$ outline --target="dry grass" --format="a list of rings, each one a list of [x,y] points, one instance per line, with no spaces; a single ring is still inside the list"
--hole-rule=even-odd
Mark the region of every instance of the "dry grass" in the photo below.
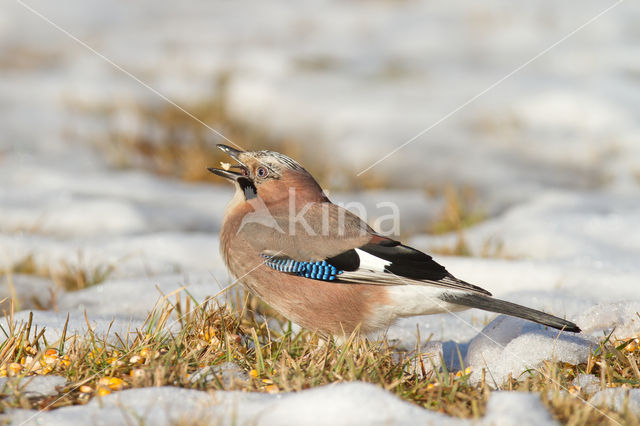
[[[112,264],[107,265],[103,264],[87,267],[80,253],[76,262],[61,261],[57,268],[53,269],[41,264],[37,263],[33,255],[28,255],[10,265],[0,268],[0,283],[6,282],[9,290],[9,297],[5,300],[0,302],[0,310],[5,311],[10,303],[15,309],[20,310],[24,304],[37,309],[57,309],[56,303],[58,291],[78,291],[99,284],[107,280],[117,268]],[[14,283],[15,274],[35,276],[51,280],[55,286],[42,291],[49,291],[51,297],[47,300],[33,295],[27,300],[22,300],[19,296]]]
[[[101,123],[105,133],[95,134],[97,148],[104,153],[112,166],[119,168],[141,168],[160,175],[170,176],[189,181],[212,181],[211,174],[207,171],[207,167],[216,166],[222,161],[229,161],[228,157],[216,148],[217,143],[231,144],[219,137],[209,129],[179,109],[165,102],[155,103],[81,104],[77,102],[68,105],[76,112],[89,115],[96,121]],[[226,98],[227,98],[228,76],[223,74],[219,79],[213,95],[181,105],[199,120],[216,129],[240,146],[249,149],[261,146],[289,152],[295,147],[295,141],[274,138],[261,129],[240,123],[229,115]]]
[[[487,215],[481,207],[475,190],[467,186],[459,188],[449,185],[443,189],[444,207],[438,218],[427,226],[428,234],[440,235],[450,233],[455,233],[456,239],[453,246],[440,246],[432,247],[431,252],[439,254],[461,256],[500,257],[507,257],[503,250],[502,244],[498,241],[486,241],[479,253],[474,253],[469,246],[465,237],[465,230],[487,219]]]
[[[104,282],[115,270],[115,265],[99,265],[92,267],[85,266],[80,254],[77,262],[72,262],[62,261],[59,268],[51,269],[45,266],[37,264],[33,255],[28,255],[6,268],[0,270],[0,277],[10,274],[17,274],[32,275],[50,279],[60,288],[67,291],[74,291],[83,289]]]
[[[337,382],[362,381],[375,384],[416,405],[458,417],[477,418],[484,414],[486,403],[492,391],[487,380],[475,386],[468,382],[469,370],[461,371],[433,370],[420,354],[397,350],[386,341],[370,341],[355,333],[342,344],[331,339],[321,342],[321,337],[308,331],[294,332],[286,321],[278,321],[279,327],[270,327],[264,317],[249,307],[263,305],[237,293],[234,303],[221,306],[210,303],[197,305],[189,298],[161,302],[150,314],[144,327],[127,336],[114,335],[108,340],[91,332],[82,338],[70,337],[57,342],[45,342],[42,333],[30,324],[15,325],[9,316],[3,330],[6,339],[0,347],[0,375],[61,374],[71,383],[53,397],[35,398],[16,393],[4,396],[0,402],[4,408],[18,406],[37,409],[48,409],[75,404],[83,404],[93,397],[129,388],[168,385],[207,390],[238,389],[246,391],[272,393],[298,391]],[[571,386],[571,382],[579,373],[590,373],[602,377],[602,387],[640,387],[640,374],[637,367],[640,360],[637,339],[614,343],[607,338],[594,350],[586,364],[571,365],[548,362],[541,367],[542,374],[532,371],[498,386],[502,389],[540,392],[544,403],[559,421],[569,424],[606,424],[611,422],[605,415],[623,424],[637,424],[638,420],[631,412],[617,413],[605,407],[600,413],[575,397],[589,398],[582,389]],[[214,368],[228,362],[235,364],[239,371],[232,380]],[[194,373],[210,367],[209,378],[196,380]],[[173,333],[168,331],[174,320],[180,324],[180,331]]]
[[[101,123],[102,132],[95,135],[82,135],[82,140],[93,139],[98,150],[103,153],[114,168],[140,168],[159,175],[176,177],[188,181],[218,182],[206,168],[218,165],[221,161],[228,162],[230,158],[215,147],[217,143],[233,145],[190,116],[168,103],[92,104],[69,102],[69,107],[77,113],[88,115],[92,121]],[[268,149],[283,153],[297,160],[324,185],[334,188],[357,188],[364,189],[383,186],[387,179],[370,172],[366,179],[357,179],[352,171],[341,168],[327,157],[330,153],[323,148],[321,140],[317,139],[313,150],[302,148],[312,146],[309,142],[274,134],[265,127],[242,120],[229,112],[228,98],[229,74],[219,76],[214,93],[180,105],[200,121],[217,130],[244,150],[259,150]],[[70,129],[68,137],[75,136]]]
[[[473,188],[467,186],[459,188],[449,185],[444,188],[443,193],[445,204],[443,210],[439,219],[429,225],[429,232],[433,234],[442,234],[452,232],[457,232],[481,222],[486,219],[486,215],[479,206],[479,202],[476,192]]]
[[[4,45],[0,55],[0,69],[11,71],[31,71],[36,68],[43,69],[51,68],[59,65],[64,58],[64,54],[51,45],[46,46],[42,44],[38,47],[23,45],[12,44]]]
[[[455,234],[455,242],[451,245],[438,245],[430,247],[430,252],[437,254],[453,256],[469,256],[487,258],[493,258],[514,259],[515,257],[504,249],[502,241],[495,239],[489,239],[483,243],[479,249],[473,250],[469,245],[465,234],[466,230],[488,219],[487,215],[482,207],[475,189],[469,186],[457,187],[448,184],[442,191],[430,187],[429,192],[431,196],[441,193],[444,199],[444,206],[438,218],[427,225],[427,233],[434,235]]]

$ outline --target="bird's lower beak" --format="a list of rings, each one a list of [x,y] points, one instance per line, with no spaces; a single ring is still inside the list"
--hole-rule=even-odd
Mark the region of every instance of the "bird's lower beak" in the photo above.
[[[235,181],[235,180],[244,175],[234,171],[215,168],[208,168],[209,171],[217,175],[227,179]]]
[[[240,155],[244,152],[222,144],[218,144],[217,147],[222,151],[226,153],[241,164],[237,165],[233,165],[227,168],[222,169],[216,168],[208,168],[209,171],[217,175],[230,180],[235,181],[240,177],[247,176],[248,172],[246,167],[240,159]],[[238,172],[229,169],[238,169]]]

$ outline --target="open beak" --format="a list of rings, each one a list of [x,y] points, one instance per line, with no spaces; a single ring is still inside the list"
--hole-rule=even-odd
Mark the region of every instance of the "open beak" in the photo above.
[[[240,164],[236,165],[232,165],[229,169],[208,168],[209,171],[217,175],[236,182],[239,177],[248,176],[248,170],[245,166],[240,159],[240,157],[244,152],[222,144],[218,144],[217,146],[220,150],[224,152],[230,156]],[[237,169],[240,171],[235,171],[230,169]]]

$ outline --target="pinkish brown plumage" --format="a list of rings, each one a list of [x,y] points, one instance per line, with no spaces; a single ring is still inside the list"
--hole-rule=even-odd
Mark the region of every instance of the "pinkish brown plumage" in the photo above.
[[[220,237],[221,251],[229,270],[245,287],[292,321],[304,327],[333,335],[349,334],[359,326],[364,333],[383,329],[399,317],[457,311],[473,307],[520,317],[556,328],[577,332],[579,328],[573,323],[536,310],[493,298],[487,291],[455,278],[426,254],[378,234],[355,215],[330,202],[314,178],[295,161],[279,153],[268,151],[243,152],[221,144],[219,148],[240,163],[227,170],[209,168],[213,173],[235,182],[236,192],[226,210]]]

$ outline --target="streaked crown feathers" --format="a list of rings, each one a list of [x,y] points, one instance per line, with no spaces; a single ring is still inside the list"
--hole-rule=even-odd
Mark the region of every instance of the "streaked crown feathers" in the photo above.
[[[254,158],[261,163],[271,168],[281,166],[287,167],[292,170],[303,171],[307,172],[300,164],[291,158],[281,153],[273,151],[265,150],[260,151],[255,151],[251,153]],[[275,170],[276,172],[279,170]]]

